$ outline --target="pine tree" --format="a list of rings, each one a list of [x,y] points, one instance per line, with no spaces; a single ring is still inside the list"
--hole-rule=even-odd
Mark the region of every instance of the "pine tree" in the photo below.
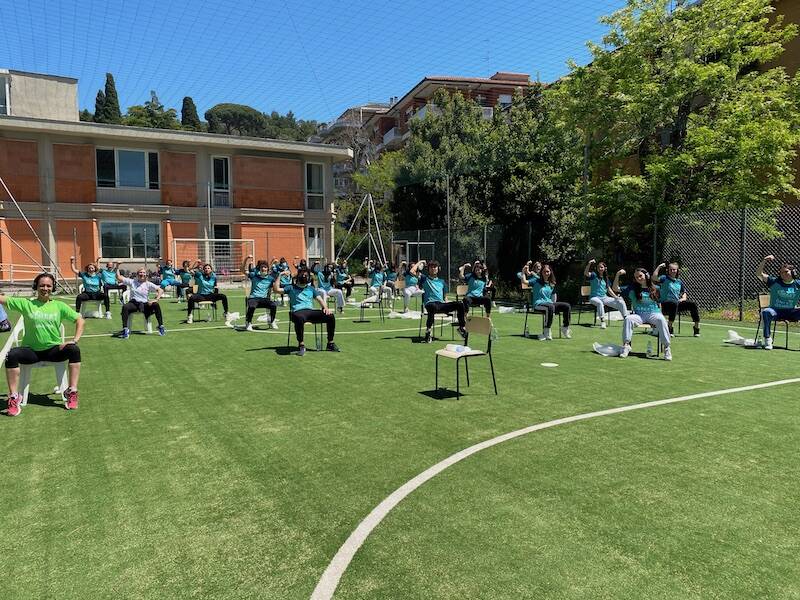
[[[195,131],[201,131],[202,128],[195,104],[190,96],[184,97],[181,112],[181,124],[183,129]]]
[[[118,96],[115,85],[114,79],[112,73],[106,73],[105,92],[105,99],[102,122],[109,123],[120,123],[122,119]]]
[[[103,90],[98,90],[96,97],[95,106],[95,111],[93,119],[94,121],[99,123],[106,122],[104,119],[105,111],[106,98]]]
[[[79,116],[79,120],[83,122],[90,122],[94,121],[94,116],[88,109],[84,109],[80,111]]]

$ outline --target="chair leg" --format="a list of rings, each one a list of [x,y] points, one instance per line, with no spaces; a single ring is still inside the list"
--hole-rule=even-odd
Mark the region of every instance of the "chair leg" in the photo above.
[[[493,362],[491,352],[489,352],[490,367],[492,376],[495,395],[497,395],[497,390],[495,374],[493,366]]]
[[[469,387],[470,386],[470,382],[468,366],[468,357],[465,356],[464,359],[466,377],[467,381],[467,386]]]
[[[438,381],[438,377],[439,367],[438,363],[439,359],[439,354],[435,355],[435,390],[437,391],[439,390]]]
[[[523,337],[528,337],[528,316],[530,314],[526,306],[525,319],[523,333]]]
[[[786,346],[786,350],[789,350],[789,323],[787,320],[785,323],[785,332]]]
[[[460,399],[460,374],[459,363],[460,359],[456,359],[456,371],[457,393],[457,399]]]

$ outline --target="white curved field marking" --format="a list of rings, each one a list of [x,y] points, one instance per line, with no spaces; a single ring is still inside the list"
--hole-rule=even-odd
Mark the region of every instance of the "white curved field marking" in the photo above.
[[[761,389],[800,382],[800,377],[746,386],[701,393],[580,414],[561,418],[537,424],[501,435],[469,447],[450,456],[424,471],[398,488],[371,511],[350,535],[337,552],[322,575],[311,596],[311,600],[328,600],[332,598],[340,580],[355,554],[378,524],[384,519],[391,510],[416,489],[449,467],[483,450],[533,432],[557,426],[604,416],[692,400]]]

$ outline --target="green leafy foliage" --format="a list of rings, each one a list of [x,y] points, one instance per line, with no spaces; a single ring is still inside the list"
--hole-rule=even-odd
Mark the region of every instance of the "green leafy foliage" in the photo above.
[[[186,130],[195,131],[202,131],[202,124],[199,118],[195,104],[192,98],[188,96],[183,98],[181,113],[181,127]]]
[[[205,116],[208,126],[209,132],[236,135],[300,141],[306,140],[317,128],[317,122],[297,120],[291,111],[283,116],[276,112],[267,115],[250,106],[230,103],[217,104],[206,112]]]
[[[142,105],[136,105],[129,107],[123,123],[130,126],[145,127],[161,129],[180,129],[181,125],[177,119],[177,112],[173,109],[165,109],[163,104],[159,100],[155,91],[151,91],[151,99]]]

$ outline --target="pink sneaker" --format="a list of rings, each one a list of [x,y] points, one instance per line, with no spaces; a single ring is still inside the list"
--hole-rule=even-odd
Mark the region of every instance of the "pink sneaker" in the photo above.
[[[7,412],[8,416],[18,416],[21,411],[21,400],[19,395],[13,395],[8,397],[7,402]]]
[[[70,389],[64,392],[65,401],[65,408],[68,410],[76,410],[78,407],[78,392]]]

